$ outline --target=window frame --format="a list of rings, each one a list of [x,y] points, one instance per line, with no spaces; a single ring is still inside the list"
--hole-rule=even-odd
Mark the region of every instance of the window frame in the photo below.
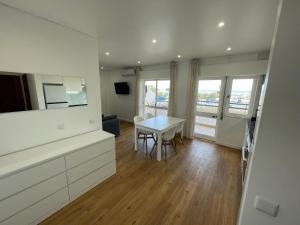
[[[198,77],[197,82],[197,93],[198,94],[199,84],[199,81],[202,80],[221,80],[220,92],[219,101],[219,105],[217,109],[217,113],[213,113],[203,112],[197,111],[197,105],[196,107],[195,114],[203,116],[211,117],[213,116],[217,116],[217,118],[220,118],[222,110],[224,103],[224,91],[226,80],[226,76],[201,76],[203,77]],[[196,99],[197,102],[198,100],[198,95],[197,96]]]
[[[145,83],[148,81],[155,81],[156,83],[156,90],[155,95],[157,98],[157,87],[158,81],[169,81],[170,83],[170,79],[163,78],[159,79],[143,79],[142,85],[143,83],[142,90],[142,114],[146,113],[145,112],[145,108],[147,107],[155,110],[155,115],[153,116],[157,116],[157,109],[164,110],[166,110],[168,114],[168,110],[170,94],[169,92],[168,101],[168,106],[166,107],[158,107],[157,104],[157,99],[155,99],[155,105],[153,106],[145,105],[145,87],[146,87]]]
[[[245,75],[241,76],[228,76],[227,79],[224,102],[225,109],[224,110],[224,115],[229,117],[246,118],[251,118],[253,114],[255,99],[258,82],[258,75]],[[248,113],[246,114],[230,113],[229,110],[230,100],[232,88],[233,80],[235,80],[236,79],[253,79],[253,83],[251,91],[251,95],[249,103]]]

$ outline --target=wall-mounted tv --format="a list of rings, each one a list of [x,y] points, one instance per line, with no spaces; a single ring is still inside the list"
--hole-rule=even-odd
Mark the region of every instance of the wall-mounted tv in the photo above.
[[[127,83],[128,82],[116,82],[115,84],[114,82],[115,90],[116,94],[120,94],[127,95],[129,94],[129,87]]]

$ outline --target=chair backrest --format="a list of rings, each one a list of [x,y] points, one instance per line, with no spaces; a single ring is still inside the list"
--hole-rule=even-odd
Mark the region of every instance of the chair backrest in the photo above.
[[[139,116],[134,116],[134,123],[139,122],[143,120],[144,120],[144,118]]]
[[[162,139],[166,141],[172,140],[175,136],[177,128],[178,127],[173,127],[175,128],[172,128],[162,135]]]
[[[176,134],[177,133],[181,133],[183,129],[184,122],[181,122],[183,123],[179,123],[181,124],[177,126]]]
[[[155,116],[149,113],[145,113],[143,116],[144,119],[148,119],[153,117]]]

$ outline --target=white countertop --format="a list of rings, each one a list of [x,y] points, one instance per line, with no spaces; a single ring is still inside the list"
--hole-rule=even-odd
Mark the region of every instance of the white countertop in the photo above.
[[[77,150],[84,147],[97,143],[110,138],[114,138],[114,135],[101,130],[90,132],[68,138],[56,141],[24,150],[6,155],[0,157],[0,178],[7,176],[19,171],[50,160],[67,154]]]

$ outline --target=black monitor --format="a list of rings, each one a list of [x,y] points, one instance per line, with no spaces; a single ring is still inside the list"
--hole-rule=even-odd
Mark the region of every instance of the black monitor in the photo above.
[[[127,83],[128,82],[116,82],[115,84],[114,82],[115,90],[116,94],[121,94],[125,95],[129,94],[129,87]]]

